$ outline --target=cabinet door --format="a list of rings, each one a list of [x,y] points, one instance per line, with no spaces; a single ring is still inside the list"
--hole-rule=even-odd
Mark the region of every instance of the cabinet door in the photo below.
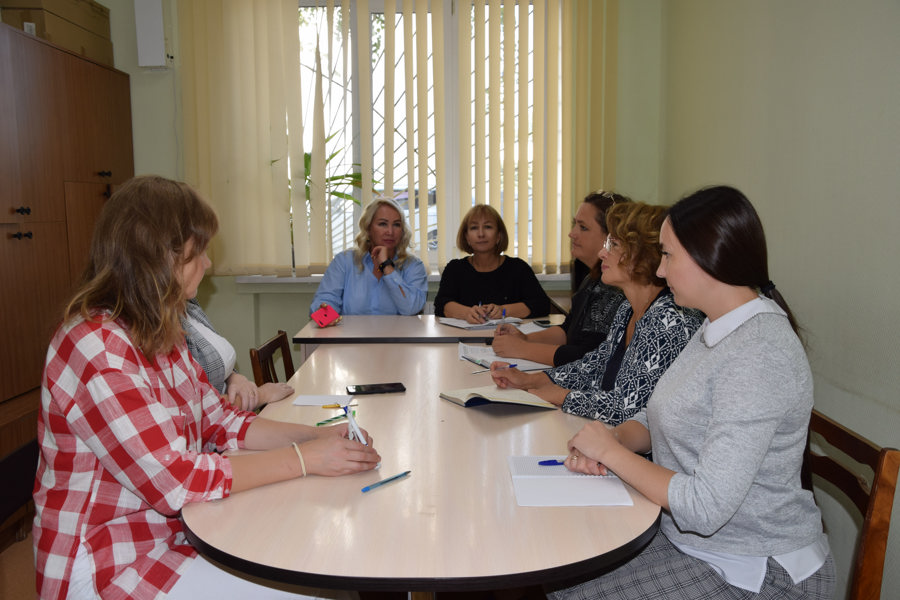
[[[59,58],[67,54],[34,38],[14,31],[7,31],[12,69],[12,92],[15,109],[14,114],[18,129],[17,142],[19,177],[23,204],[30,209],[30,214],[24,217],[24,221],[62,221],[64,217],[63,181],[66,150],[67,109],[65,97],[66,63]]]
[[[15,114],[15,97],[13,83],[12,61],[10,54],[10,33],[8,27],[0,27],[0,223],[5,223],[21,221],[24,216],[16,211],[22,207],[21,187],[19,181],[18,130],[16,120],[6,116]]]
[[[134,176],[129,77],[125,74],[87,61],[74,56],[68,56],[66,87],[69,100],[68,105],[72,147],[71,160],[67,163],[66,174],[67,181],[120,183]]]
[[[16,396],[40,385],[41,374],[50,337],[61,320],[63,307],[70,293],[69,265],[67,247],[66,224],[61,221],[49,223],[0,224],[0,329],[3,333],[0,343],[0,362],[4,375],[0,379],[0,400]]]
[[[87,265],[94,224],[103,206],[113,189],[109,184],[66,182],[65,186],[69,267],[70,277],[73,284],[78,281],[84,269]]]

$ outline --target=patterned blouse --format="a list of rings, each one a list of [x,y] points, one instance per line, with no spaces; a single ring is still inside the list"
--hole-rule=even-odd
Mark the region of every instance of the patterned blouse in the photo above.
[[[616,425],[623,422],[644,408],[659,379],[685,346],[702,322],[702,313],[676,306],[670,291],[666,289],[654,301],[636,325],[632,340],[625,350],[611,390],[602,390],[601,386],[609,360],[625,336],[627,325],[632,315],[632,308],[627,300],[623,301],[618,310],[608,337],[599,347],[585,355],[582,359],[548,370],[547,374],[555,384],[570,390],[562,406],[563,411]]]

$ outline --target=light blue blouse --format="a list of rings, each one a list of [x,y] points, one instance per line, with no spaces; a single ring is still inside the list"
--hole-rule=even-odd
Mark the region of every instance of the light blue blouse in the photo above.
[[[427,291],[427,274],[422,260],[410,255],[400,268],[395,267],[393,271],[379,280],[373,273],[374,263],[368,254],[364,255],[362,272],[354,262],[353,249],[342,251],[335,257],[327,269],[311,304],[310,313],[319,308],[321,303],[326,303],[342,315],[382,314],[387,315],[413,315],[419,313],[424,307]]]

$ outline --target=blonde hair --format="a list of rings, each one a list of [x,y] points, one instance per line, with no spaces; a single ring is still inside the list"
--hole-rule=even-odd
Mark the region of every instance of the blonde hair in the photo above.
[[[372,245],[367,231],[371,225],[377,211],[382,206],[390,207],[398,213],[403,229],[403,233],[396,247],[396,264],[398,268],[410,257],[407,250],[410,245],[412,234],[401,209],[393,200],[386,198],[377,198],[365,207],[358,223],[359,231],[355,239],[354,261],[361,271],[363,267],[363,257],[371,251]]]
[[[183,340],[181,320],[187,302],[179,276],[179,267],[202,253],[219,227],[217,218],[211,207],[188,185],[156,176],[140,176],[125,182],[106,202],[97,220],[91,244],[89,261],[76,290],[63,313],[66,322],[80,316],[86,320],[98,318],[100,312],[109,311],[108,320],[120,320],[126,324],[134,343],[148,359],[170,350]],[[192,239],[191,256],[185,256],[185,248]]]

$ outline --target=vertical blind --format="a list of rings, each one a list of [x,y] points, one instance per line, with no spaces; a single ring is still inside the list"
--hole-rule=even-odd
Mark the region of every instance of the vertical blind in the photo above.
[[[187,0],[178,3],[183,97],[185,178],[211,200],[223,225],[210,251],[216,274],[306,274],[324,271],[334,253],[352,245],[359,210],[378,193],[397,198],[414,233],[413,250],[435,272],[459,253],[454,244],[461,217],[474,203],[491,204],[501,213],[511,237],[509,253],[529,261],[537,272],[563,272],[570,258],[566,235],[574,206],[590,190],[614,184],[614,127],[599,127],[614,118],[615,78],[613,36],[615,2],[582,0],[375,0],[302,2],[298,12],[297,0]],[[362,185],[337,189],[336,178],[352,173]]]

